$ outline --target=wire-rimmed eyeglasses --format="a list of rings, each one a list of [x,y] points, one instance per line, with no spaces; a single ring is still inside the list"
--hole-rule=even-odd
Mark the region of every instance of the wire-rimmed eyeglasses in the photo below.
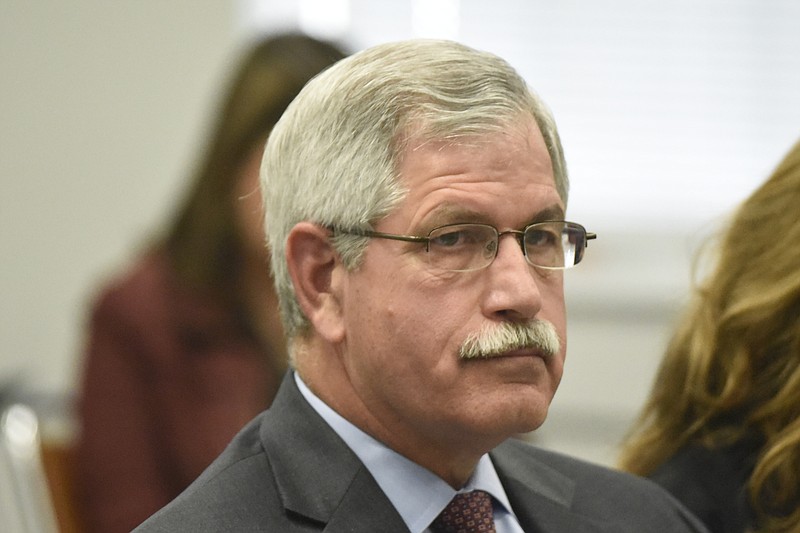
[[[425,244],[427,261],[432,267],[446,271],[464,272],[477,270],[488,267],[497,255],[500,237],[507,234],[514,235],[521,247],[528,263],[533,267],[556,270],[570,268],[578,264],[582,259],[589,240],[596,239],[596,234],[587,232],[581,224],[564,221],[543,221],[530,224],[522,230],[513,230],[499,231],[491,225],[478,223],[466,223],[450,224],[434,228],[425,236],[400,235],[359,229],[346,230],[334,228],[333,232],[366,237],[421,243]]]

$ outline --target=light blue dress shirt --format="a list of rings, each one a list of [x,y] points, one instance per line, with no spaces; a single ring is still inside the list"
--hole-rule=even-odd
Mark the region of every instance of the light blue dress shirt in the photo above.
[[[365,433],[338,414],[313,393],[295,372],[295,379],[302,395],[358,457],[366,467],[401,516],[411,533],[431,533],[429,527],[432,522],[457,493],[481,489],[492,495],[494,519],[497,533],[525,533],[514,514],[488,453],[482,456],[472,476],[461,490],[457,491],[436,475],[399,454]]]

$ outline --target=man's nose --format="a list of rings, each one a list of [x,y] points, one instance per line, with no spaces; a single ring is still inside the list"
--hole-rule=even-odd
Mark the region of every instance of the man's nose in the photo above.
[[[486,288],[487,292],[484,304],[484,313],[505,320],[526,321],[536,317],[542,306],[542,298],[538,283],[538,275],[533,267],[526,261],[519,235],[512,232],[501,232],[498,243],[497,253],[493,263],[487,268],[489,280]]]

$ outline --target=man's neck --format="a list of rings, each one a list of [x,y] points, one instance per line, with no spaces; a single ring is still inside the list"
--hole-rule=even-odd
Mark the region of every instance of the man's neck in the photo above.
[[[313,355],[307,351],[307,356],[298,358],[297,370],[300,377],[315,395],[338,414],[370,436],[406,458],[434,473],[456,490],[462,488],[472,474],[481,457],[505,439],[488,441],[477,439],[472,436],[456,436],[444,431],[430,431],[431,435],[441,435],[442,439],[424,438],[412,429],[403,430],[407,425],[402,418],[391,412],[386,412],[380,417],[374,415],[372,410],[357,393],[339,364],[340,358],[335,354]],[[306,351],[301,349],[298,354]]]

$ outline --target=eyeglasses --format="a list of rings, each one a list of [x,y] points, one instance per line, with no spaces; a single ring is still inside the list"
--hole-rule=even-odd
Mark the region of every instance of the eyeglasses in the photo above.
[[[581,261],[589,240],[596,239],[596,234],[586,232],[585,228],[579,224],[565,221],[544,221],[528,225],[522,230],[507,230],[501,232],[491,225],[478,223],[450,224],[432,229],[426,237],[393,234],[364,230],[349,230],[333,229],[334,232],[351,235],[411,242],[425,243],[428,263],[435,268],[445,271],[465,272],[486,268],[492,263],[498,252],[500,237],[507,234],[515,235],[529,264],[534,267],[553,270],[571,268]]]

